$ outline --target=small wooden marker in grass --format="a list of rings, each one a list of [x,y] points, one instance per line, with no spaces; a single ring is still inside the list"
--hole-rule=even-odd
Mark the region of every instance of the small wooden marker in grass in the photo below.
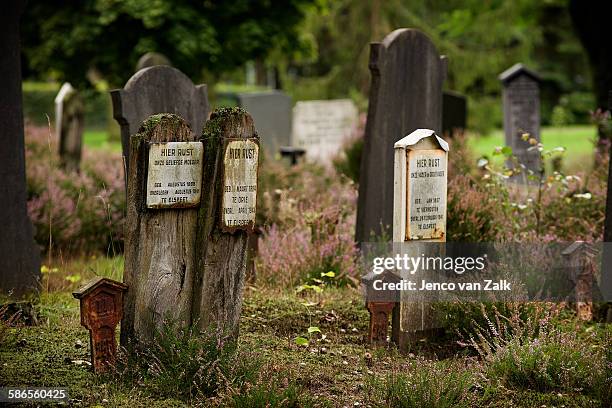
[[[105,278],[98,277],[92,280],[73,293],[74,297],[80,300],[80,306],[81,324],[90,331],[90,339],[91,361],[95,373],[103,373],[114,366],[116,358],[116,346],[115,329],[123,315],[123,294],[127,289],[127,285]]]

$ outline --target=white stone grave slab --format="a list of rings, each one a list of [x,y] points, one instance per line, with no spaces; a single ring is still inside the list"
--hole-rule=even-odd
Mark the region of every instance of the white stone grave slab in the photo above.
[[[358,119],[358,111],[354,103],[348,99],[334,100],[303,101],[297,102],[293,110],[292,142],[293,146],[304,148],[308,159],[325,163],[330,163],[333,157],[340,152],[344,142],[350,135],[353,128],[356,124]]]

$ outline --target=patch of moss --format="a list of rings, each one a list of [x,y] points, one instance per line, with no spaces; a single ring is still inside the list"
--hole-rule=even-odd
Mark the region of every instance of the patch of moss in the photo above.
[[[162,113],[160,114],[152,115],[144,121],[141,125],[137,134],[132,137],[142,137],[150,133],[159,125],[163,123],[166,126],[172,127],[172,131],[178,130],[178,128],[186,123],[184,119],[178,115],[170,113]]]

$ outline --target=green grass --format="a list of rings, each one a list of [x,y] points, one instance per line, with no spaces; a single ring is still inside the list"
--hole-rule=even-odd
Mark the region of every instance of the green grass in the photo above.
[[[373,349],[367,344],[368,314],[359,291],[349,288],[327,288],[320,294],[297,294],[292,290],[248,287],[245,291],[237,353],[254,356],[243,360],[261,362],[256,379],[248,378],[223,382],[216,396],[184,396],[180,391],[188,383],[178,379],[194,365],[189,354],[194,350],[200,355],[199,349],[181,346],[181,341],[171,339],[165,349],[184,357],[162,360],[166,376],[155,372],[140,371],[140,375],[121,370],[113,376],[95,376],[84,362],[89,359],[88,332],[80,325],[78,303],[69,293],[84,282],[69,282],[64,277],[81,274],[84,280],[94,275],[102,275],[121,280],[122,258],[92,258],[47,265],[58,270],[44,276],[51,281],[37,306],[41,317],[39,326],[10,328],[4,337],[0,336],[0,386],[65,386],[74,400],[72,405],[86,406],[149,407],[175,406],[250,407],[272,406],[285,407],[310,407],[365,406],[443,406],[444,401],[449,406],[519,407],[548,406],[584,407],[599,406],[594,397],[578,389],[566,389],[549,392],[521,387],[507,388],[500,385],[483,383],[481,363],[463,353],[455,343],[456,337],[430,339],[419,343],[422,350],[413,350],[413,354],[400,354],[394,347]],[[566,330],[579,332],[580,336],[594,330],[604,333],[600,327],[568,318]],[[297,336],[308,336],[309,345],[301,346],[294,341]],[[591,336],[584,336],[585,349],[596,346]],[[309,337],[307,332],[310,326],[318,326],[322,332]],[[456,352],[441,353],[440,344],[447,348],[452,343]],[[435,389],[449,392],[429,393]]]
[[[563,127],[543,127],[541,130],[541,136],[545,149],[551,149],[555,147],[561,146],[567,149],[564,155],[564,171],[570,171],[585,170],[592,164],[594,144],[596,137],[596,130],[594,126],[586,125],[574,125]],[[498,129],[486,136],[471,136],[468,143],[477,158],[485,156],[492,159],[492,153],[496,147],[505,145],[503,130]],[[501,162],[501,156],[496,157]]]
[[[121,150],[121,145],[120,141],[109,141],[108,132],[104,130],[85,130],[83,137],[83,142],[85,147],[92,149],[105,149],[120,152]]]

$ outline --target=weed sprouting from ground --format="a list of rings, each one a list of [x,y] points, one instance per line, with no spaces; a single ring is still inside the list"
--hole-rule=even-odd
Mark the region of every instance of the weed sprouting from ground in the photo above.
[[[213,329],[203,332],[194,327],[181,328],[177,323],[167,322],[162,326],[151,345],[138,347],[134,357],[123,361],[119,370],[123,378],[142,385],[152,395],[190,400],[196,398],[206,398],[216,395],[219,389],[227,387],[241,387],[246,383],[255,381],[261,366],[258,356],[253,353],[238,352],[234,340]]]

